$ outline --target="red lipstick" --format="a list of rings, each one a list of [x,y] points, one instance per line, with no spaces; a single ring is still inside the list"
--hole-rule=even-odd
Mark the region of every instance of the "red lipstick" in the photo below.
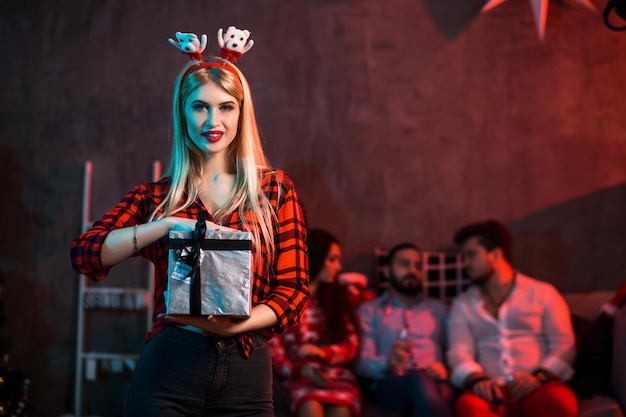
[[[223,137],[224,133],[224,132],[217,130],[211,130],[207,131],[202,133],[202,134],[208,141],[213,143],[217,142]]]

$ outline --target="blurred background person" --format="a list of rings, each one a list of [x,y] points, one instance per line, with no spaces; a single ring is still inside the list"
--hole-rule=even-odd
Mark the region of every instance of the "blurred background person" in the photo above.
[[[448,372],[444,363],[447,311],[446,305],[438,300],[425,296],[423,287],[422,252],[412,243],[403,243],[395,246],[389,251],[388,264],[384,272],[389,285],[387,290],[376,299],[362,304],[358,310],[361,333],[360,354],[355,368],[359,376],[370,380],[374,403],[381,408],[403,412],[412,417],[452,417],[451,407],[454,391],[447,382]]]
[[[337,239],[326,231],[318,229],[308,231],[307,244],[309,253],[310,295],[307,307],[298,326],[270,340],[273,368],[281,386],[275,388],[287,390],[292,414],[299,417],[356,417],[360,416],[361,398],[357,380],[351,371],[351,364],[357,353],[359,341],[356,316],[344,285],[338,284],[337,277],[341,269],[341,248]]]
[[[493,219],[467,225],[457,231],[453,239],[461,249],[465,269],[472,282],[466,291],[455,298],[452,304],[448,323],[449,337],[448,361],[452,369],[451,381],[463,391],[454,406],[457,417],[517,416],[522,417],[572,417],[578,414],[578,400],[566,383],[573,374],[572,364],[575,357],[575,340],[569,308],[561,294],[550,284],[527,276],[514,269],[511,264],[512,244],[511,233],[505,225]]]

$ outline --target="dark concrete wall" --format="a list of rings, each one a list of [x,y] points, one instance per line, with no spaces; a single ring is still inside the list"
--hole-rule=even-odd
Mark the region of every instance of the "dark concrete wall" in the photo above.
[[[233,25],[251,29],[256,45],[239,63],[252,85],[262,136],[273,164],[291,174],[306,207],[309,225],[329,228],[343,240],[346,268],[370,273],[372,248],[411,239],[426,249],[449,248],[453,230],[467,222],[495,216],[511,226],[517,240],[515,263],[523,271],[554,283],[561,290],[615,289],[626,276],[626,116],[626,33],[611,32],[603,26],[600,16],[575,2],[551,2],[544,42],[538,40],[528,0],[510,0],[487,14],[479,15],[482,0],[436,0],[148,1],[4,1],[0,2],[0,179],[6,193],[0,208],[0,272],[7,280],[3,294],[9,318],[2,332],[14,341],[12,364],[32,377],[32,416],[56,416],[71,410],[75,353],[77,277],[69,265],[69,243],[80,231],[83,163],[94,160],[94,218],[115,202],[134,184],[150,179],[152,160],[167,161],[169,114],[173,78],[186,60],[166,40],[178,30],[209,34],[209,51],[217,52],[216,29]],[[125,379],[108,375],[91,388],[88,414],[117,416]],[[113,320],[90,320],[88,338],[96,347],[113,337],[127,349],[140,349],[142,329],[130,331]],[[118,271],[118,278],[142,283],[144,266],[126,266]]]

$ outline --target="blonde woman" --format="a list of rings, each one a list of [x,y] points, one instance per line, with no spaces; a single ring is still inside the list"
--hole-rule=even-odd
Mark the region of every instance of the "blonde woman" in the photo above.
[[[264,156],[257,129],[249,86],[242,72],[230,62],[214,56],[203,61],[195,61],[186,66],[177,78],[173,100],[173,146],[168,170],[160,181],[136,186],[85,233],[72,241],[71,256],[74,269],[97,281],[104,279],[112,266],[132,256],[142,256],[154,264],[156,272],[153,325],[128,388],[124,416],[273,416],[271,362],[267,339],[297,324],[308,297],[308,273],[305,227],[301,207],[292,182],[282,171],[272,169]],[[244,320],[232,320],[227,317],[165,316],[164,292],[167,288],[168,232],[174,230],[191,231],[200,215],[205,216],[208,230],[229,228],[250,232],[253,237],[253,267],[252,308],[250,317]]]

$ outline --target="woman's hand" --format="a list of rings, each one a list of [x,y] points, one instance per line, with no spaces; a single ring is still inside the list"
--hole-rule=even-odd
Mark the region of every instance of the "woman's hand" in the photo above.
[[[209,316],[209,318],[202,316],[193,316],[182,314],[172,314],[168,316],[162,315],[167,321],[177,324],[193,326],[219,336],[230,337],[241,333],[263,329],[276,325],[278,321],[276,314],[271,308],[264,304],[258,304],[252,308],[251,313],[249,318],[242,318],[223,316]]]
[[[319,367],[319,365],[315,363],[309,362],[302,367],[301,372],[302,377],[307,379],[311,381],[316,386],[324,388],[328,386],[329,382],[328,378],[324,375],[323,371]]]
[[[244,323],[247,319],[243,319],[224,316],[209,316],[208,319],[203,316],[193,316],[181,314],[172,314],[166,317],[166,319],[171,322],[182,325],[187,325],[202,329],[216,335],[227,337],[230,337],[241,333]]]
[[[165,218],[165,220],[168,224],[169,230],[178,231],[191,231],[195,230],[195,226],[198,220],[193,219],[174,216],[170,216]],[[216,224],[216,223],[210,221],[206,221],[207,232],[216,231],[238,231],[238,230]]]
[[[104,266],[112,266],[133,255],[137,249],[142,249],[168,234],[170,230],[181,231],[193,231],[197,222],[195,219],[186,218],[174,216],[170,216],[159,220],[114,230],[108,234],[103,245],[101,255],[101,261]],[[236,230],[207,221],[207,231],[217,231],[221,230],[230,231],[236,231]]]
[[[298,357],[303,358],[308,357],[324,359],[325,355],[323,349],[315,345],[311,344],[303,344],[298,350]]]

